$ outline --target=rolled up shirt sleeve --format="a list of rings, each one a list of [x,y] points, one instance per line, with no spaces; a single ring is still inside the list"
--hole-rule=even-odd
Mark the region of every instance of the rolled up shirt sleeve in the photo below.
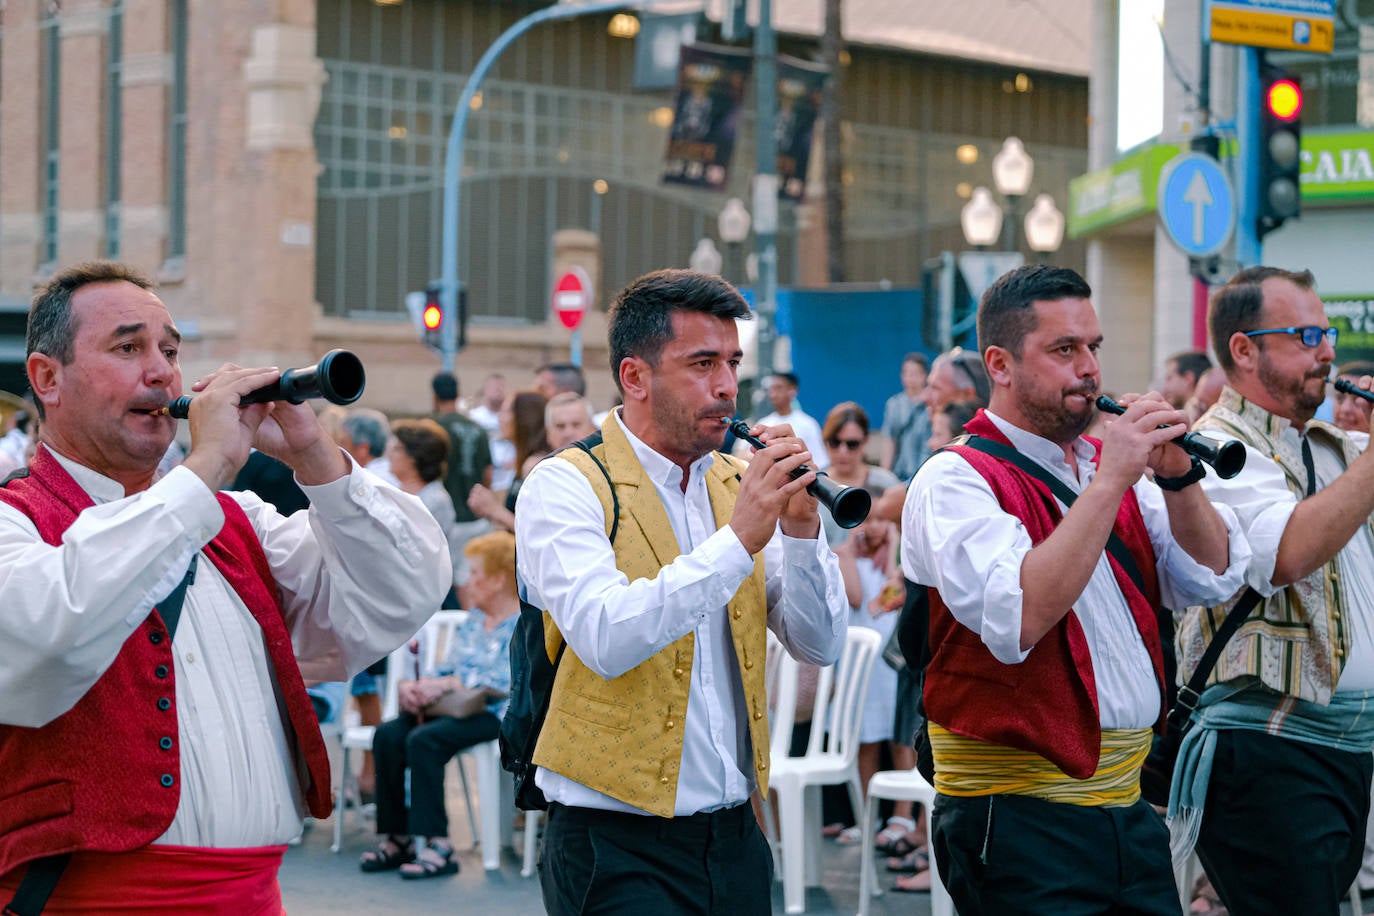
[[[1280,542],[1299,500],[1289,488],[1284,472],[1278,463],[1246,444],[1247,459],[1241,473],[1227,481],[1209,472],[1201,483],[1209,498],[1220,509],[1224,506],[1233,512],[1250,551],[1243,584],[1251,586],[1262,596],[1267,598],[1281,589],[1272,582]]]
[[[1033,545],[1024,524],[1003,510],[986,481],[966,461],[952,453],[938,453],[925,463],[913,480],[903,510],[902,566],[905,576],[912,581],[935,588],[957,621],[977,634],[993,656],[1004,664],[1018,664],[1029,655],[1020,649],[1023,597],[1020,566]]]
[[[350,460],[350,474],[319,486],[301,486],[312,504],[309,509],[285,517],[252,493],[234,493],[257,533],[277,583],[296,655],[305,661],[337,653],[342,663],[341,676],[351,677],[410,638],[440,606],[453,580],[446,534],[418,497],[385,484]]]
[[[1221,575],[1195,561],[1174,538],[1162,492],[1151,482],[1142,478],[1134,487],[1141,510],[1156,556],[1156,565],[1162,604],[1171,610],[1183,610],[1190,606],[1219,604],[1232,596],[1244,586],[1248,570],[1252,563],[1251,545],[1236,514],[1229,506],[1213,501],[1213,506],[1226,527],[1228,539],[1228,567]]]

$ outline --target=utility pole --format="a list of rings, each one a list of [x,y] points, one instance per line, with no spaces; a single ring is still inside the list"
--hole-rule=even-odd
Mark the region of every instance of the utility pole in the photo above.
[[[759,23],[754,36],[756,104],[756,170],[753,192],[753,219],[758,267],[758,282],[756,304],[758,327],[758,366],[762,377],[774,371],[775,319],[776,315],[778,198],[777,147],[775,132],[777,85],[776,67],[777,47],[771,12],[772,0],[759,0]]]

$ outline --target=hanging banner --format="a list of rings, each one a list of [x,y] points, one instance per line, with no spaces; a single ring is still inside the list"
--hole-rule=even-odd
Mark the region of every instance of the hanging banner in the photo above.
[[[777,60],[778,79],[777,84],[778,109],[775,130],[777,145],[777,170],[779,177],[779,196],[797,202],[803,199],[813,138],[813,131],[820,105],[821,93],[830,72],[819,65],[780,55]]]
[[[725,190],[743,102],[745,84],[752,65],[752,56],[748,50],[704,45],[684,45],[681,50],[676,101],[665,163],[664,181],[715,190]]]
[[[1335,364],[1340,365],[1353,360],[1374,360],[1374,294],[1330,294],[1321,296],[1325,312],[1332,327],[1339,329],[1339,336]]]

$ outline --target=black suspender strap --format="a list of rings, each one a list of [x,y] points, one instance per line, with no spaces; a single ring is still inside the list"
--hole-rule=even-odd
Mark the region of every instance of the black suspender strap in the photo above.
[[[4,907],[3,916],[40,916],[71,858],[70,852],[35,859],[28,864],[23,878],[12,900]],[[187,572],[169,595],[155,605],[167,628],[169,642],[174,637],[179,621],[187,590],[194,581],[198,555],[194,555],[190,563]]]
[[[23,879],[13,898],[3,911],[4,916],[39,916],[56,886],[71,857],[70,853],[44,857],[31,861],[28,865]]]
[[[187,590],[194,581],[198,558],[198,554],[193,556],[186,573],[171,593],[161,601],[157,603],[156,607],[167,628],[169,641],[174,637],[179,621]]]

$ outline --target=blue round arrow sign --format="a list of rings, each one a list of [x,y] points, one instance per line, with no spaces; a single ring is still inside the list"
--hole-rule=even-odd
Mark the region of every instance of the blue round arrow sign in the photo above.
[[[1194,257],[1205,257],[1219,252],[1230,239],[1236,225],[1235,196],[1230,180],[1217,161],[1204,154],[1195,152],[1182,155],[1171,161],[1162,172],[1158,192],[1158,210],[1161,222],[1172,240],[1184,253]]]

